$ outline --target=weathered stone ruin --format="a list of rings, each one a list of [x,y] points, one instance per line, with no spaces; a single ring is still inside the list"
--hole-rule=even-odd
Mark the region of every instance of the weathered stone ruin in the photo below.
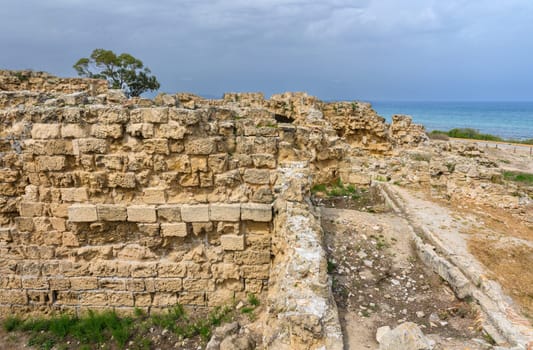
[[[304,93],[286,93],[266,99],[260,93],[229,93],[219,100],[210,100],[189,94],[160,94],[153,100],[138,98],[127,99],[120,91],[108,90],[105,81],[57,78],[44,73],[0,71],[0,307],[4,313],[47,313],[55,310],[79,312],[88,309],[112,308],[125,312],[137,307],[151,313],[173,305],[212,307],[254,293],[268,300],[268,315],[264,327],[264,342],[273,349],[314,348],[342,349],[342,335],[330,289],[322,242],[322,230],[309,200],[311,184],[341,181],[367,187],[373,178],[384,176],[406,181],[416,170],[402,176],[404,169],[391,163],[367,162],[366,156],[396,155],[404,147],[414,147],[427,141],[423,128],[412,124],[409,117],[395,116],[390,126],[368,104],[357,102],[326,103]]]

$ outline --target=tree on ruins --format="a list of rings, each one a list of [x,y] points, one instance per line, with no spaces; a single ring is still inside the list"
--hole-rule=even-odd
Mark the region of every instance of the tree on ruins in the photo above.
[[[128,97],[136,97],[147,91],[154,91],[159,89],[160,85],[155,76],[151,75],[150,69],[144,66],[142,61],[127,53],[116,55],[112,50],[98,49],[94,49],[89,58],[80,58],[73,67],[77,72],[79,76],[107,80],[111,88],[118,89],[122,89]]]

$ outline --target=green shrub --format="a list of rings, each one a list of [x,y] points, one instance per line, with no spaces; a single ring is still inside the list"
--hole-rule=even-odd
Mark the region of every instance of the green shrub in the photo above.
[[[509,171],[505,171],[503,174],[504,179],[509,180],[507,181],[519,182],[529,184],[533,184],[533,174]]]

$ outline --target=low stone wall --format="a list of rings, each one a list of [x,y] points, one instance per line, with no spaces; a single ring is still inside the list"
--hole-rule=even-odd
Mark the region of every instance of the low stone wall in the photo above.
[[[51,92],[68,94],[78,92],[86,92],[93,96],[108,92],[107,82],[105,80],[81,78],[60,78],[44,72],[37,72],[28,70],[24,71],[12,71],[0,70],[0,91],[18,91]]]

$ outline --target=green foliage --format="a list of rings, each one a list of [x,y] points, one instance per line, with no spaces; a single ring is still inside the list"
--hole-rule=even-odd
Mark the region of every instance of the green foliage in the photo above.
[[[509,181],[518,182],[529,184],[533,184],[533,174],[509,171],[505,171],[503,174],[504,178],[505,179]]]
[[[260,305],[260,301],[255,294],[251,293],[247,296],[249,304],[255,307],[259,306]]]
[[[24,321],[20,318],[16,316],[8,316],[4,322],[3,325],[5,331],[10,332],[16,330],[20,327],[23,322]]]
[[[112,50],[98,49],[94,49],[89,58],[81,58],[75,63],[73,67],[80,76],[107,80],[110,86],[115,89],[122,89],[128,97],[133,97],[138,96],[147,91],[154,91],[159,89],[160,85],[155,76],[151,75],[150,69],[144,66],[142,61],[127,53],[116,55]]]
[[[79,317],[66,314],[57,315],[49,318],[37,318],[24,320],[18,317],[12,316],[7,317],[3,323],[4,329],[9,332],[18,331],[29,333],[29,345],[46,350],[53,348],[61,349],[65,347],[68,341],[77,340],[80,349],[87,349],[105,347],[123,349],[130,340],[135,344],[130,349],[145,350],[150,349],[152,343],[150,339],[146,337],[151,327],[157,327],[169,330],[181,338],[188,338],[199,336],[203,341],[207,341],[211,336],[213,328],[232,320],[235,315],[235,307],[217,307],[203,317],[199,315],[190,318],[181,305],[177,305],[166,313],[147,316],[141,309],[136,309],[132,317],[121,317],[113,311],[96,312],[89,310],[86,315]],[[246,312],[251,318],[253,310],[259,305],[259,300],[254,294],[249,294],[248,299],[250,311]]]
[[[329,274],[333,273],[336,267],[336,265],[333,261],[329,260],[327,262],[327,273]]]
[[[323,193],[330,197],[338,197],[345,196],[350,197],[353,199],[358,199],[360,196],[359,189],[352,184],[344,185],[339,177],[338,179],[333,182],[329,184],[315,184],[311,189],[312,194]]]
[[[494,141],[516,143],[533,145],[533,139],[520,140],[508,139],[504,139],[495,135],[478,133],[480,131],[470,128],[455,128],[448,131],[436,130],[431,131],[428,135],[431,139],[447,140],[451,137],[456,138],[470,139],[486,141]]]

